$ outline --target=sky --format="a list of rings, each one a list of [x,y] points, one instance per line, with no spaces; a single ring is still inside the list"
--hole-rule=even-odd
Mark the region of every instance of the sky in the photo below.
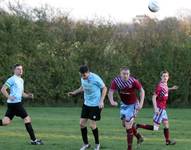
[[[74,19],[80,19],[91,20],[97,18],[104,18],[107,20],[111,20],[114,22],[128,22],[132,20],[136,15],[143,15],[145,14],[149,16],[158,18],[159,19],[163,19],[164,17],[175,16],[179,13],[181,9],[190,9],[191,11],[191,0],[158,0],[160,5],[160,11],[156,13],[151,13],[148,9],[148,1],[150,0],[18,0],[22,3],[31,7],[39,7],[46,4],[54,8],[58,8],[70,13],[70,17]],[[8,2],[8,1],[13,2],[16,0],[0,0],[0,4],[2,5]]]

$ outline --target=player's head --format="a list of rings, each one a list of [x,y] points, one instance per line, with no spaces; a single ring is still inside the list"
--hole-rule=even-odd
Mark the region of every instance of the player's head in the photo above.
[[[82,65],[79,70],[80,73],[82,78],[85,79],[87,79],[89,75],[89,69],[87,65]]]
[[[13,66],[13,70],[14,74],[18,76],[22,76],[23,72],[23,66],[20,64],[16,64],[14,65]]]
[[[169,72],[166,70],[165,70],[160,73],[161,79],[161,81],[167,83],[169,79]]]
[[[120,69],[120,73],[121,77],[125,80],[128,80],[130,75],[130,71],[128,67],[123,67],[121,68]]]

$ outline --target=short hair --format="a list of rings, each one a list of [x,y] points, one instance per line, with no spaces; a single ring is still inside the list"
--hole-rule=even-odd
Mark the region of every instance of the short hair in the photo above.
[[[166,70],[164,70],[160,72],[160,76],[161,76],[166,73],[169,75],[169,72]]]
[[[19,66],[22,66],[22,64],[17,64],[19,63],[15,64],[14,64],[12,68],[14,69]]]
[[[89,69],[87,65],[83,65],[81,66],[80,67],[79,72],[82,74],[89,72]]]
[[[125,70],[124,71],[130,70],[129,71],[131,70],[126,66],[124,66],[120,68],[120,72],[121,71]]]

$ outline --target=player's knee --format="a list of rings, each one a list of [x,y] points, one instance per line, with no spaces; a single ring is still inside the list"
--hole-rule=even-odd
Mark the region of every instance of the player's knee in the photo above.
[[[122,125],[125,129],[126,125],[125,127],[125,122],[126,122],[124,118],[122,121]]]
[[[163,124],[165,128],[169,128],[169,122],[167,121],[163,121]]]
[[[32,120],[31,119],[28,115],[25,119],[24,117],[24,123],[31,123]]]
[[[93,130],[97,128],[96,124],[94,123],[92,124],[90,124],[90,128]]]
[[[87,126],[82,122],[80,122],[80,128],[85,128]]]
[[[11,122],[11,120],[7,118],[6,118],[2,120],[3,125],[6,126],[10,124]]]
[[[154,125],[154,131],[158,131],[159,130],[159,126]]]
[[[132,127],[131,123],[127,122],[125,124],[126,129],[131,129]]]

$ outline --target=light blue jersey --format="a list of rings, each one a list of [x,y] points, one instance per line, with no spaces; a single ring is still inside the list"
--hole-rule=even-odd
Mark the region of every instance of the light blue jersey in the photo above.
[[[18,76],[14,75],[8,79],[5,83],[5,84],[10,90],[10,96],[12,96],[16,98],[13,100],[8,99],[7,102],[8,103],[17,103],[21,102],[22,98],[22,94],[24,90],[24,82],[22,78]]]
[[[84,92],[84,104],[91,107],[98,106],[99,106],[99,104],[101,97],[101,93],[102,95],[101,90],[102,88],[106,86],[105,85],[103,81],[99,76],[95,74],[90,72],[90,76],[89,74],[88,79],[85,79],[81,78],[81,84],[83,88]]]

